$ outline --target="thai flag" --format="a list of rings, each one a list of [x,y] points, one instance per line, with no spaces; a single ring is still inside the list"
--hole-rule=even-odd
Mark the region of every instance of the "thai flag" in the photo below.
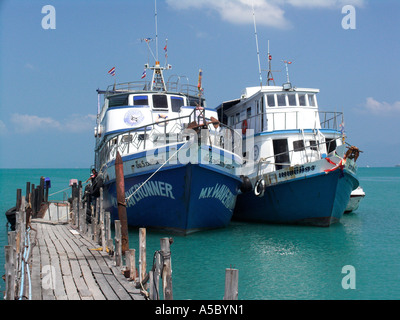
[[[141,79],[144,79],[146,76],[146,70],[145,68],[142,74]]]
[[[167,49],[167,45],[165,45],[164,50],[165,54],[165,58],[169,57],[168,56]]]
[[[108,71],[108,74],[112,75],[110,76],[115,76],[115,67],[114,67]]]

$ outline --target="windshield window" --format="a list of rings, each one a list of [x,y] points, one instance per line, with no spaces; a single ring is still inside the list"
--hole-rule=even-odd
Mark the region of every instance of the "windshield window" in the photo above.
[[[156,109],[168,109],[167,95],[158,95],[154,94],[152,97],[153,103],[153,108]]]
[[[278,104],[278,106],[286,106],[286,94],[277,94]]]
[[[171,98],[171,102],[172,112],[180,112],[181,107],[184,105],[184,101],[182,97],[176,97],[172,96]]]
[[[143,105],[148,105],[148,96],[134,96],[134,106]]]

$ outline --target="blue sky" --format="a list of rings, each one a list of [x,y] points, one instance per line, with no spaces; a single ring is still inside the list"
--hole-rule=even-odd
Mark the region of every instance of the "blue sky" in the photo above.
[[[0,0],[0,168],[87,168],[93,163],[94,130],[97,107],[97,88],[103,88],[115,81],[106,71],[116,66],[116,82],[139,81],[148,56],[147,49],[141,38],[155,37],[154,0],[114,0],[56,1]],[[253,0],[256,16],[262,68],[267,69],[267,40],[270,44],[274,70],[284,70],[283,59],[294,60],[290,68],[290,77],[294,86],[320,88],[319,105],[321,110],[344,112],[347,141],[364,151],[358,161],[360,166],[393,166],[400,163],[400,96],[399,91],[400,45],[398,29],[400,17],[400,0]],[[166,76],[176,74],[188,76],[192,84],[196,84],[199,67],[203,69],[203,85],[209,107],[217,107],[222,101],[238,98],[246,86],[257,86],[259,77],[251,7],[252,0],[157,0],[160,62],[164,63],[162,50],[168,37],[168,62],[174,67]],[[42,29],[42,19],[47,15],[41,11],[44,5],[52,5],[56,11],[56,29]],[[346,5],[352,5],[355,10],[356,22],[355,29],[344,29],[341,22],[346,16],[341,9]],[[285,72],[276,72],[274,76],[278,85],[285,82]]]

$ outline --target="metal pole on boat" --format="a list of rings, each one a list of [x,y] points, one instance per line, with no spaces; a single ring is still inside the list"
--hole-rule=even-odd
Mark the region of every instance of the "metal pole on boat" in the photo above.
[[[118,208],[118,213],[119,219],[121,223],[121,239],[122,253],[124,254],[129,248],[128,226],[127,221],[127,217],[125,195],[124,175],[123,168],[123,162],[120,154],[117,150],[117,153],[115,163],[116,185],[117,198]]]
[[[155,20],[156,36],[156,61],[160,61],[158,59],[158,23],[157,18],[158,20],[157,13],[157,1],[155,0]]]
[[[256,26],[255,12],[254,9],[254,3],[252,3],[253,18],[254,24],[255,35],[256,43],[257,52],[258,62],[259,74],[260,84],[261,89],[262,87],[262,78],[261,69],[260,60],[259,51],[258,38]]]

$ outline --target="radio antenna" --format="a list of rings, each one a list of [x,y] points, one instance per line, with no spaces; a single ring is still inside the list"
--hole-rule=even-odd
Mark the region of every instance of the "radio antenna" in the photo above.
[[[155,0],[155,20],[156,36],[156,61],[160,61],[158,59],[158,26],[157,19],[158,21],[157,12],[157,0]]]
[[[260,85],[262,89],[262,76],[261,71],[260,58],[259,51],[258,38],[256,25],[256,21],[254,7],[254,3],[252,2],[253,19],[254,23],[254,27],[256,43],[257,53],[258,61],[259,75]]]

